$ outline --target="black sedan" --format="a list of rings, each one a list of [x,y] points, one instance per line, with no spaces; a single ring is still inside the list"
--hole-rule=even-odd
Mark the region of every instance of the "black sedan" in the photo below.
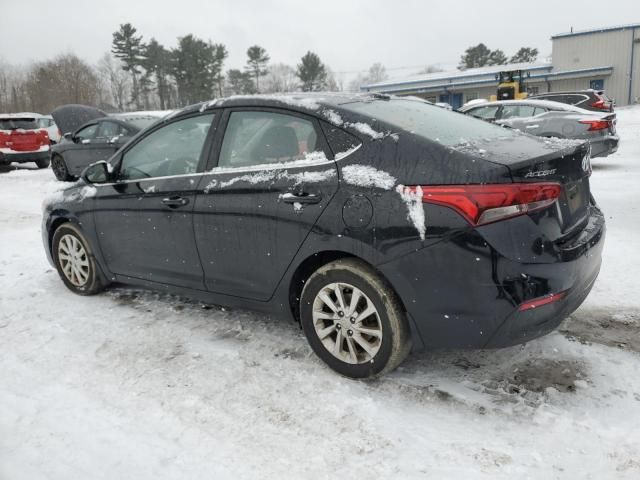
[[[587,144],[551,144],[419,101],[381,96],[326,95],[237,97],[189,107],[159,122],[132,140],[108,161],[89,166],[79,182],[45,204],[42,233],[46,252],[68,289],[83,295],[95,294],[114,281],[192,296],[206,302],[285,314],[300,322],[311,347],[324,362],[343,375],[359,378],[383,374],[401,363],[411,349],[498,347],[522,343],[551,331],[584,301],[599,272],[605,229],[604,217],[589,192],[590,163]]]
[[[52,169],[57,179],[63,181],[69,181],[77,179],[82,171],[89,165],[97,161],[108,159],[122,146],[140,131],[162,117],[157,114],[141,112],[139,113],[107,115],[103,112],[95,108],[81,105],[69,105],[56,109],[52,114],[61,131],[65,132],[59,143],[51,148],[51,163]]]

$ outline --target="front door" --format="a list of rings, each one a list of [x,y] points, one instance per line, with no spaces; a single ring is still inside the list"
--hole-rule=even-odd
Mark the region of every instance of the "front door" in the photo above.
[[[152,131],[127,149],[123,154],[117,174],[117,182],[97,187],[95,222],[100,246],[110,271],[119,275],[167,284],[196,289],[204,289],[203,274],[193,233],[193,220],[192,213],[195,201],[195,190],[207,157],[205,153],[210,142],[210,128],[213,118],[213,113],[197,115],[177,120]]]
[[[207,289],[213,292],[264,301],[271,297],[289,265],[321,213],[336,192],[338,183],[336,163],[326,157],[330,154],[317,120],[285,110],[273,109],[234,109],[226,111],[223,120],[226,125],[224,137],[218,141],[212,161],[217,166],[202,178],[194,211],[194,226],[197,244],[202,261]]]

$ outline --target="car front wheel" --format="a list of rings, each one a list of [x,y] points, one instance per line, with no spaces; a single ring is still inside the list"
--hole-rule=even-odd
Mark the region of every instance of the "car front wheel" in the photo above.
[[[64,160],[61,155],[56,154],[51,157],[51,164],[53,172],[56,178],[61,181],[70,181],[74,179],[69,173],[68,169]]]
[[[68,288],[74,292],[83,295],[92,295],[102,290],[105,283],[102,279],[92,251],[88,241],[77,226],[71,223],[65,223],[55,231],[52,243],[52,256],[60,277]]]
[[[314,352],[336,372],[351,378],[365,378],[384,374],[396,368],[408,355],[411,343],[406,316],[394,291],[370,266],[356,259],[342,259],[330,263],[317,270],[306,283],[301,296],[300,313],[303,330]]]

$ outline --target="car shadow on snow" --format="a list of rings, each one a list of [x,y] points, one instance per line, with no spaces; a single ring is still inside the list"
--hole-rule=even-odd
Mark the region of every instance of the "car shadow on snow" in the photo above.
[[[0,174],[8,173],[12,171],[19,170],[39,170],[36,166],[29,163],[30,164],[17,164],[13,163],[15,164],[0,164]]]

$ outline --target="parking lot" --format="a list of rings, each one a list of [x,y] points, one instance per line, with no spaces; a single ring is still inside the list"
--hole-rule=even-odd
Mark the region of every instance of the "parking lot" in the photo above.
[[[588,300],[557,332],[522,346],[492,351],[449,351],[413,355],[395,372],[379,380],[360,382],[338,377],[313,355],[297,325],[249,311],[230,310],[156,293],[115,287],[95,297],[80,297],[67,290],[45,258],[40,235],[41,201],[59,186],[50,170],[2,167],[0,178],[0,479],[126,478],[333,478],[359,471],[374,478],[438,478],[446,475],[458,478],[511,478],[536,471],[536,478],[615,478],[640,477],[640,281],[640,214],[638,186],[640,175],[640,107],[618,109],[619,152],[607,158],[593,160],[592,193],[606,214],[608,228],[602,272]]]

